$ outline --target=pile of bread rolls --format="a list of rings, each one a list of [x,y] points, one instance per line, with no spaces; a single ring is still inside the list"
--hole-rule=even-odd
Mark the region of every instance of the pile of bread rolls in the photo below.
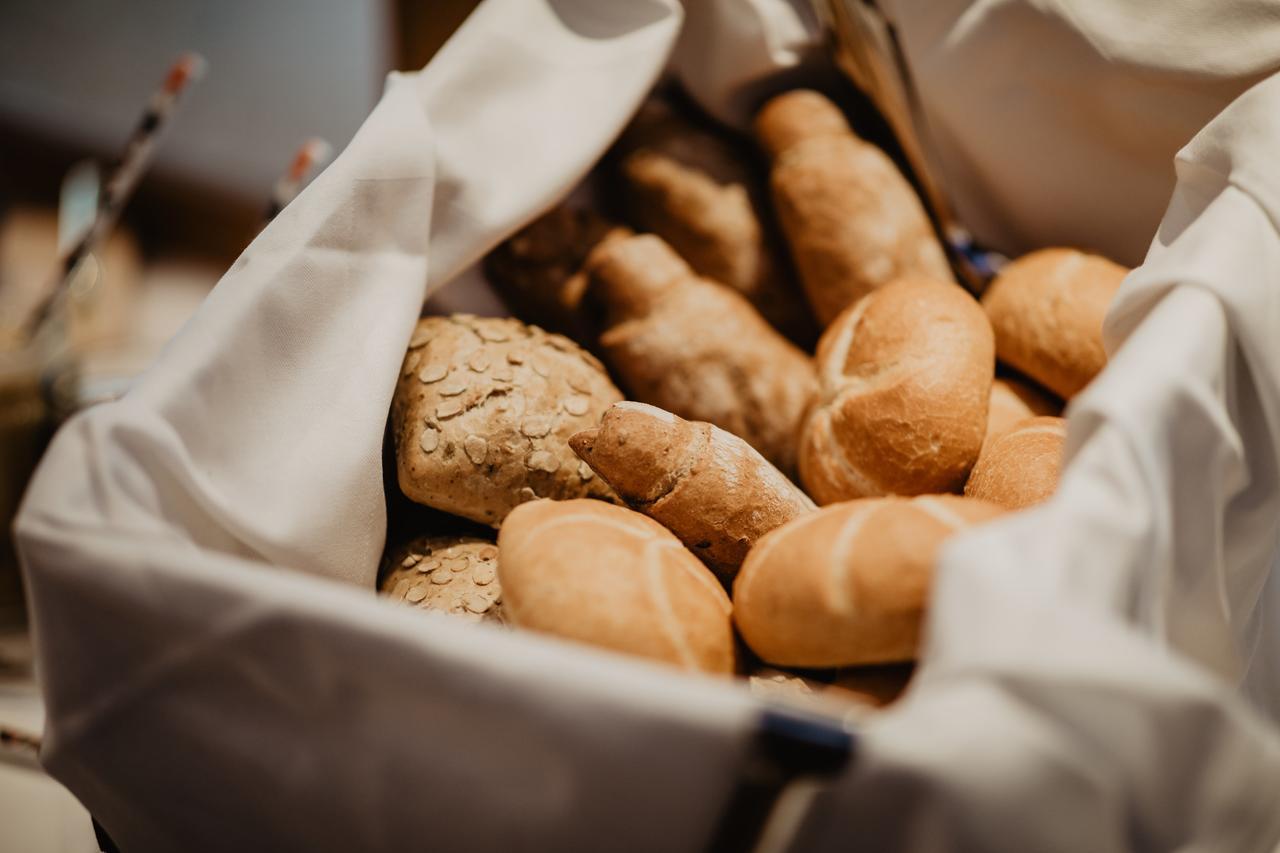
[[[797,90],[770,99],[757,114],[755,146],[656,101],[644,108],[599,169],[614,210],[553,209],[493,251],[484,264],[490,281],[520,319],[428,316],[418,321],[399,375],[390,420],[399,492],[413,501],[461,519],[453,531],[446,519],[389,544],[380,586],[385,595],[423,608],[544,633],[702,672],[749,675],[753,689],[773,695],[887,703],[902,688],[916,658],[938,549],[953,534],[1048,499],[1056,487],[1066,435],[1060,409],[1104,367],[1103,313],[1127,271],[1104,258],[1069,249],[1044,249],[1008,263],[978,299],[954,280],[943,246],[911,185],[883,151],[856,136],[840,110],[819,92]],[[497,530],[496,538],[463,528],[462,518]]]

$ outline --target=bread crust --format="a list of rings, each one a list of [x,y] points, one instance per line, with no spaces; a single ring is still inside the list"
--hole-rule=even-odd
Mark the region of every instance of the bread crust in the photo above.
[[[743,440],[705,422],[687,421],[656,407],[625,401],[607,409],[600,427],[571,437],[570,447],[602,477],[628,506],[651,517],[669,529],[725,583],[731,582],[751,546],[770,530],[816,508],[810,498]]]
[[[423,610],[447,613],[469,621],[505,624],[501,601],[501,585],[497,578],[497,547],[492,540],[471,536],[438,535],[418,537],[387,552],[379,588],[381,595]]]
[[[660,407],[687,419],[706,421],[743,438],[772,463],[788,474],[794,470],[796,430],[816,386],[812,360],[771,327],[738,293],[696,275],[665,242],[653,235],[639,235],[600,246],[588,261],[589,297],[605,314],[598,348],[631,398]]]
[[[745,642],[762,659],[773,665],[820,668],[909,661],[916,657],[922,621],[928,603],[934,563],[939,548],[950,535],[999,516],[1005,509],[983,501],[951,495],[929,495],[910,499],[895,497],[861,499],[837,504],[800,518],[769,533],[750,552],[733,586],[734,620]]]
[[[1010,263],[991,283],[981,300],[994,329],[998,358],[1068,401],[1080,391],[1106,366],[1106,354],[1102,338],[1102,329],[1107,309],[1129,270],[1105,258],[1073,249],[1053,248],[1032,252]]]
[[[816,356],[820,389],[801,430],[798,471],[804,488],[820,505],[853,498],[891,494],[908,495],[960,491],[982,445],[994,372],[994,347],[991,328],[978,304],[957,285],[917,277],[900,279],[851,306],[823,335]]]
[[[607,407],[622,398],[597,359],[568,339],[510,319],[457,316],[422,318],[414,331],[393,399],[392,422],[399,485],[406,496],[419,503],[496,527],[518,503],[536,498],[612,497],[612,492],[568,447],[568,437],[596,424]]]
[[[989,447],[992,440],[1008,431],[1022,421],[1037,416],[1060,416],[1063,409],[1062,402],[1043,389],[1021,379],[1007,376],[996,376],[991,389],[986,433],[983,445],[983,452]]]
[[[499,570],[506,616],[514,625],[697,671],[731,674],[736,665],[730,601],[715,577],[670,531],[638,512],[591,500],[538,501],[522,505],[510,514],[499,532]]]
[[[1012,509],[1022,509],[1044,502],[1054,493],[1060,478],[1066,435],[1066,422],[1062,417],[1043,416],[1025,419],[1010,430],[992,440],[978,460],[965,487],[966,496],[987,500]]]
[[[757,117],[756,133],[774,157],[770,181],[775,210],[805,290],[818,321],[824,328],[856,300],[902,276],[919,275],[952,282],[953,278],[946,255],[914,190],[883,151],[855,136],[835,106],[815,91],[798,90],[780,95],[768,102]]]

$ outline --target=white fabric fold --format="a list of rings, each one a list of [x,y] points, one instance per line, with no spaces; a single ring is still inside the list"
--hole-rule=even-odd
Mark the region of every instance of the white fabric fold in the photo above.
[[[374,599],[371,589],[385,528],[380,449],[395,375],[422,298],[573,187],[603,152],[662,70],[682,21],[675,1],[487,0],[422,74],[392,75],[383,99],[348,149],[253,243],[150,372],[124,400],[90,410],[61,429],[30,488],[18,525],[48,715],[44,761],[128,850],[496,848],[697,850],[703,846],[733,783],[758,706],[741,688],[558,642],[427,617]],[[925,666],[905,703],[861,730],[857,763],[814,803],[798,849],[1263,849],[1280,839],[1280,749],[1275,728],[1245,702],[1276,715],[1279,595],[1275,569],[1280,447],[1280,232],[1280,187],[1270,160],[1280,145],[1280,84],[1266,80],[1217,118],[1180,155],[1178,188],[1144,266],[1130,275],[1108,325],[1111,367],[1071,408],[1069,468],[1055,500],[957,540],[940,563]],[[803,53],[800,19],[763,0],[725,1],[691,15],[727,38],[685,75],[731,121],[747,101],[734,97]]]

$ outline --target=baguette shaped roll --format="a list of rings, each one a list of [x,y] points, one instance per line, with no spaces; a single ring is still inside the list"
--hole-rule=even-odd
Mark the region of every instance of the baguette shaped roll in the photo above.
[[[774,665],[819,668],[914,660],[932,580],[933,565],[939,547],[951,534],[998,516],[1005,510],[991,503],[950,495],[930,495],[909,499],[893,497],[855,500],[827,507],[772,531],[750,552],[733,586],[734,618],[743,639],[760,658]]]
[[[735,654],[730,601],[709,570],[660,524],[632,510],[591,500],[541,501],[521,505],[509,515],[499,532],[499,571],[507,619],[514,625],[622,652],[669,663],[684,669],[726,674],[735,671]]]
[[[990,397],[986,434],[983,445],[983,453],[989,447],[992,440],[1008,431],[1022,421],[1037,416],[1059,416],[1062,411],[1062,404],[1046,392],[1027,382],[1015,378],[997,376],[993,382]]]
[[[586,346],[594,342],[594,334],[580,305],[587,281],[581,268],[590,251],[601,242],[630,233],[625,227],[617,225],[590,211],[559,205],[541,216],[494,249],[484,260],[485,275],[510,310],[525,321],[565,335]]]
[[[767,459],[788,474],[794,467],[796,430],[815,388],[813,361],[770,326],[740,294],[697,275],[666,243],[654,235],[640,235],[609,242],[594,251],[586,266],[590,280],[587,298],[603,309],[604,321],[598,348],[631,398],[658,406],[685,418],[709,422],[746,440]]]
[[[815,323],[768,226],[767,209],[760,180],[747,151],[741,150],[728,140],[679,117],[671,108],[659,101],[647,101],[620,141],[618,168],[623,199],[630,218],[640,229],[660,235],[697,273],[740,292],[774,326],[793,341],[811,344],[817,333]]]
[[[567,339],[512,320],[455,315],[420,319],[411,339],[392,404],[392,424],[400,489],[413,501],[495,527],[515,505],[536,498],[612,497],[612,493],[568,447],[569,436],[595,425],[607,407],[622,398],[595,358]]]
[[[801,432],[798,467],[804,488],[820,505],[853,498],[890,494],[908,495],[959,491],[982,446],[994,368],[994,348],[990,326],[978,304],[957,285],[918,278],[901,279],[869,295],[843,314],[822,336],[817,355],[820,389]]]
[[[498,549],[492,541],[477,537],[440,535],[419,537],[388,552],[383,578],[379,584],[379,594],[424,610],[445,612],[473,622],[504,623],[501,602],[501,587],[496,575]]]
[[[966,496],[988,500],[1010,509],[1022,509],[1046,501],[1056,489],[1060,475],[1066,436],[1066,422],[1063,418],[1046,416],[1026,419],[1009,431],[993,439],[976,464],[965,487]]]
[[[1032,252],[1009,264],[992,282],[981,299],[995,332],[997,353],[1001,361],[1022,372],[1066,400],[1071,398],[1099,373],[1107,362],[1101,333],[1106,311],[1128,270],[1103,257],[1069,249],[1054,248]]]
[[[870,292],[902,276],[921,275],[945,281],[953,280],[945,253],[914,190],[885,153],[855,135],[836,106],[817,92],[797,90],[774,97],[762,109],[756,118],[756,133],[773,160],[770,183],[778,218],[806,292],[820,324],[826,327],[846,308]]]
[[[642,403],[622,402],[607,409],[600,427],[571,437],[570,446],[606,481],[626,504],[665,525],[726,584],[732,580],[751,546],[768,531],[816,508],[806,495],[743,440],[708,423],[687,421],[663,410]]]

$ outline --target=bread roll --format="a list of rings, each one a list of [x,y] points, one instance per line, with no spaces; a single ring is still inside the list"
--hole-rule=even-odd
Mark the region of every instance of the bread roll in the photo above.
[[[871,294],[840,316],[822,336],[817,355],[820,391],[802,429],[798,466],[803,486],[819,504],[875,495],[959,492],[979,453],[985,431],[990,389],[994,373],[994,349],[991,329],[978,303],[957,285],[920,278],[903,278]]]
[[[570,340],[512,320],[456,315],[420,319],[412,337],[392,403],[392,423],[399,483],[404,495],[417,502],[496,527],[516,504],[536,498],[612,497],[611,491],[573,453],[566,442],[571,435],[596,425],[607,406],[622,399],[597,360]]]
[[[853,704],[864,710],[884,708],[897,700],[906,689],[915,668],[911,663],[879,666],[858,667],[824,671],[808,676],[766,667],[755,670],[749,675],[749,687],[752,693],[764,699],[798,702],[818,710],[847,710],[847,704]]]
[[[983,445],[983,453],[992,440],[1027,418],[1043,415],[1060,416],[1063,404],[1036,386],[1016,378],[996,376],[991,389],[986,432]]]
[[[840,312],[873,290],[903,276],[920,275],[946,281],[953,280],[945,253],[914,190],[882,150],[856,137],[836,106],[815,91],[797,90],[770,99],[756,118],[756,132],[772,159],[771,186],[776,212],[812,307],[821,325],[830,324]]]
[[[751,546],[768,531],[815,508],[810,498],[741,439],[706,423],[687,421],[655,407],[625,401],[608,408],[599,427],[571,437],[570,446],[600,475],[629,506],[657,520],[672,532],[726,583],[732,580]]]
[[[746,297],[769,322],[795,342],[810,346],[817,335],[816,324],[768,225],[767,205],[762,195],[762,176],[753,167],[749,154],[722,137],[681,118],[661,101],[651,100],[645,104],[619,142],[618,172],[623,199],[632,223],[665,239],[699,275],[731,287]]]
[[[1022,372],[1066,400],[1074,396],[1107,364],[1102,338],[1102,328],[1106,311],[1128,270],[1104,258],[1071,249],[1054,248],[1032,252],[1009,264],[991,283],[981,300],[995,332],[997,353],[1001,361]]]
[[[749,554],[733,587],[734,619],[745,642],[761,659],[779,666],[832,667],[914,660],[938,548],[950,534],[998,516],[1004,509],[984,501],[947,495],[908,499],[892,497],[849,501],[806,515],[768,534]]]
[[[731,674],[736,666],[730,600],[708,569],[659,523],[628,509],[590,500],[545,501],[528,502],[511,513],[499,532],[499,570],[507,617],[514,625],[668,663],[688,670]]]
[[[484,268],[487,278],[509,309],[522,320],[565,335],[586,346],[594,344],[595,332],[582,310],[581,300],[587,282],[581,268],[590,251],[602,241],[630,233],[625,227],[617,225],[590,211],[559,205],[541,216],[493,250],[485,259]]]
[[[688,265],[657,236],[641,235],[613,241],[596,249],[588,261],[588,299],[600,307],[605,315],[598,347],[631,397],[660,407],[685,418],[709,422],[744,439],[786,473],[794,465],[796,429],[815,387],[812,361],[765,322],[745,299],[730,289],[694,275]]]
[[[1060,475],[1066,435],[1066,421],[1059,417],[1035,417],[1023,421],[1009,431],[993,439],[977,462],[965,487],[965,495],[990,501],[1011,509],[1021,509],[1046,501],[1056,489]]]
[[[402,601],[424,610],[445,612],[476,622],[504,623],[501,602],[501,586],[496,577],[498,548],[491,540],[468,536],[428,536],[417,538],[388,552],[384,574],[379,586],[380,593],[396,601]]]

